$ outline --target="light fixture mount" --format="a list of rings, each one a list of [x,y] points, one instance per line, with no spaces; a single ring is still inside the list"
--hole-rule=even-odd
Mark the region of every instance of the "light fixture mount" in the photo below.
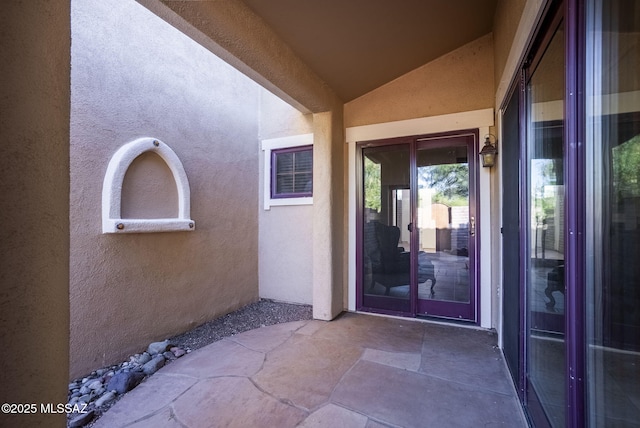
[[[482,159],[482,163],[483,167],[493,167],[495,164],[496,156],[498,152],[497,149],[497,141],[495,137],[491,134],[487,134],[485,137],[485,144],[479,154]],[[493,138],[493,143],[491,139],[491,138]]]

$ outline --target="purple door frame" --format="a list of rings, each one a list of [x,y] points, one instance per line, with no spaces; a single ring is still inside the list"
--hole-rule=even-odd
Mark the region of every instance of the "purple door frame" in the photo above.
[[[565,284],[566,288],[564,329],[565,335],[565,364],[566,426],[572,428],[584,427],[586,422],[585,383],[586,333],[585,292],[584,288],[586,267],[585,224],[585,190],[586,170],[584,141],[586,125],[584,89],[585,85],[585,48],[586,44],[584,0],[566,0],[557,2],[550,1],[543,12],[540,22],[557,13],[561,13],[565,28],[565,66],[564,142],[565,164],[564,172],[565,194]],[[527,364],[528,308],[526,283],[527,271],[527,262],[529,243],[527,233],[524,227],[521,231],[520,267],[521,289],[520,313],[521,339],[519,372],[517,389],[525,394],[521,397],[531,421],[536,426],[549,425],[539,399],[527,381]],[[526,68],[524,59],[520,66],[519,84],[520,88],[520,139],[521,143],[520,158],[521,166],[520,189],[521,195],[528,195],[527,183],[529,171],[527,165]],[[548,37],[549,26],[540,25],[528,43],[528,49],[523,58],[531,58]],[[521,220],[527,219],[528,213],[527,203],[523,203],[520,210]]]
[[[356,207],[356,306],[357,310],[409,317],[414,317],[418,315],[417,269],[418,239],[418,228],[414,228],[411,232],[411,277],[410,296],[408,307],[403,301],[367,296],[365,303],[363,269],[364,264],[363,249],[363,214],[364,198],[362,185],[364,176],[362,151],[366,148],[398,146],[403,145],[408,146],[410,154],[411,223],[416,224],[417,216],[417,170],[416,161],[418,146],[425,147],[425,143],[419,144],[419,140],[435,140],[456,137],[468,138],[472,136],[473,140],[468,145],[469,183],[470,187],[469,204],[475,214],[477,224],[481,224],[480,214],[478,206],[479,181],[478,176],[478,148],[479,142],[478,129],[470,129],[450,132],[358,142],[356,152]],[[427,315],[445,318],[450,318],[478,323],[480,319],[479,279],[480,275],[479,257],[480,243],[480,228],[478,227],[475,234],[475,239],[470,241],[474,248],[469,254],[470,258],[470,273],[469,278],[472,288],[470,295],[469,309],[464,319],[460,318],[458,309],[449,307],[448,302],[441,302],[442,311]],[[433,143],[438,147],[447,145],[446,141],[440,144]]]

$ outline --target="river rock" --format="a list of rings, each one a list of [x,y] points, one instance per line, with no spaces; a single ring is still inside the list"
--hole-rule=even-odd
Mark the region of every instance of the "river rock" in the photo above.
[[[185,355],[186,353],[182,348],[176,347],[172,347],[170,350],[174,355],[177,358],[179,358]]]
[[[96,380],[88,384],[88,388],[92,390],[97,390],[101,388],[102,387],[102,383],[100,380]]]
[[[143,365],[143,371],[146,375],[150,375],[154,373],[162,367],[164,366],[165,362],[165,358],[161,355],[157,355],[150,361]]]
[[[140,372],[132,371],[134,372],[121,372],[113,376],[110,380],[107,386],[107,390],[111,391],[115,390],[118,394],[122,394],[129,391],[137,385],[144,378],[144,374]]]
[[[154,342],[149,345],[147,351],[151,356],[161,353],[165,352],[170,346],[170,344],[168,340],[164,340],[166,341],[158,342]]]
[[[137,360],[138,364],[143,365],[150,361],[152,358],[150,354],[146,352],[143,353],[138,356]]]
[[[110,391],[103,395],[95,401],[95,405],[96,407],[100,407],[114,400],[116,396],[116,394]]]

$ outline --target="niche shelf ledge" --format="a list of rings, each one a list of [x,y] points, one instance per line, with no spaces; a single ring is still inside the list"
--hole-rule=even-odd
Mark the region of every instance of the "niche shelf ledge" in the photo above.
[[[102,196],[102,234],[113,233],[117,234],[126,233],[139,233],[185,231],[195,231],[195,222],[190,217],[190,190],[188,180],[183,165],[173,150],[159,139],[144,137],[135,140],[122,146],[113,156],[110,161],[104,178]],[[142,219],[121,218],[121,201],[123,181],[128,168],[137,157],[146,152],[154,152],[162,158],[171,171],[178,190],[178,218],[164,218]]]

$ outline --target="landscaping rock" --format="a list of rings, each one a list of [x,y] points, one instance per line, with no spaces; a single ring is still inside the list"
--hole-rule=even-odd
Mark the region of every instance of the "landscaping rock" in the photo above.
[[[97,390],[101,388],[102,386],[102,382],[99,380],[95,380],[88,385],[88,388],[91,390]]]
[[[150,361],[152,357],[151,356],[149,353],[145,352],[138,356],[136,360],[137,360],[138,364],[143,365]]]
[[[142,366],[143,371],[146,375],[150,375],[154,373],[158,370],[165,365],[165,359],[163,355],[156,355],[152,360]]]
[[[100,407],[112,401],[116,398],[116,394],[110,391],[103,395],[95,401],[95,405],[96,407]]]
[[[120,372],[113,376],[109,382],[107,386],[107,390],[111,391],[115,390],[118,394],[122,394],[127,392],[136,386],[144,378],[144,374],[137,372]]]
[[[201,326],[182,335],[160,342],[150,344],[147,351],[131,356],[120,364],[101,368],[94,371],[89,376],[69,382],[68,404],[88,404],[89,414],[68,414],[68,427],[83,427],[99,416],[111,406],[119,394],[123,394],[134,388],[144,379],[146,374],[152,374],[164,365],[170,363],[173,359],[181,357],[204,345],[234,334],[262,326],[283,322],[311,319],[311,306],[281,304],[264,300]],[[167,357],[166,362],[163,355],[168,349]],[[146,364],[147,371],[142,371]]]
[[[170,344],[168,340],[164,340],[166,341],[158,342],[154,342],[149,345],[147,351],[151,356],[165,352],[170,346]]]
[[[177,358],[179,358],[185,355],[186,353],[186,351],[181,348],[177,347],[173,347],[169,349],[174,355]]]

